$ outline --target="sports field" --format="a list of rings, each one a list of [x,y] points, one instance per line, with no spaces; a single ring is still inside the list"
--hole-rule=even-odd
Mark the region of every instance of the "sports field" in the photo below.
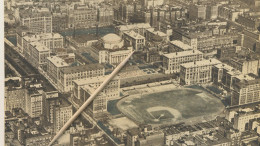
[[[137,123],[142,124],[146,123],[147,124],[170,124],[182,122],[187,122],[185,123],[194,122],[198,122],[211,119],[220,114],[224,110],[224,106],[220,100],[205,91],[197,89],[181,88],[175,90],[153,93],[147,94],[141,95],[143,94],[137,94],[129,96],[119,101],[117,105],[118,109],[129,118]]]

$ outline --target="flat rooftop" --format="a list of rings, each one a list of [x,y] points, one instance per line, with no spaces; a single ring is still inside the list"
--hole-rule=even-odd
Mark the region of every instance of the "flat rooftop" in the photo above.
[[[88,84],[97,83],[103,82],[109,75],[105,75],[103,76],[99,76],[88,78],[76,80],[73,82],[79,86]],[[116,76],[111,80],[119,80],[119,78],[120,77]]]
[[[47,59],[51,62],[57,67],[61,67],[70,66],[64,61],[65,60],[61,58],[56,56],[50,56],[52,57],[47,57]]]
[[[184,50],[188,50],[193,48],[189,45],[187,44],[186,44],[181,41],[177,40],[173,40],[175,41],[171,41],[170,44],[180,48]]]
[[[163,54],[165,57],[170,58],[175,58],[187,56],[195,55],[199,55],[199,54],[203,55],[203,53],[198,50],[187,50],[189,51],[176,52],[167,54]]]
[[[39,42],[32,42],[30,43],[33,47],[34,45],[34,48],[40,52],[49,51],[51,50]]]
[[[202,66],[215,65],[220,64],[222,63],[218,60],[214,58],[212,59],[205,60],[207,59],[200,61],[192,62],[181,64],[181,66],[183,66],[185,68],[198,67]]]
[[[100,64],[87,64],[87,65],[71,66],[65,67],[61,69],[61,73],[62,71],[65,75],[66,74],[81,72],[88,71],[97,70],[104,69],[104,66]]]
[[[125,32],[123,33],[135,39],[145,39],[145,37],[137,33],[132,30],[133,31]]]

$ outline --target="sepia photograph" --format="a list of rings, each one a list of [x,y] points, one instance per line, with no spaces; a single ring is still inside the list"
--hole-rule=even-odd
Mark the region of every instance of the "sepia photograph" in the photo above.
[[[3,12],[2,51],[3,56],[1,61],[3,68],[1,72],[4,98],[1,102],[3,109],[3,129],[1,135],[4,146],[260,146],[260,0],[3,0],[2,8]]]

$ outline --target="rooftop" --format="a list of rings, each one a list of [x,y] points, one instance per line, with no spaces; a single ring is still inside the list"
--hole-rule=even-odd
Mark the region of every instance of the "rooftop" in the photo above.
[[[135,39],[145,39],[145,37],[141,35],[140,34],[135,32],[133,30],[129,31],[127,33],[127,31],[123,33]]]
[[[76,80],[73,82],[79,86],[93,83],[98,83],[102,82],[106,79],[108,79],[106,78],[110,75],[106,75],[102,76],[99,76],[88,78]],[[116,76],[111,80],[119,80],[119,78],[120,77]]]
[[[73,66],[68,66],[61,69],[61,73],[62,72],[65,74],[67,74],[81,72],[95,70],[103,69],[104,67],[103,65],[99,64],[86,64],[88,65]]]
[[[184,50],[188,50],[193,48],[191,46],[186,44],[181,41],[177,40],[173,40],[175,41],[172,41],[169,43],[180,48]]]
[[[183,64],[180,65],[183,66],[185,68],[199,67],[204,66],[212,65],[216,65],[222,63],[220,61],[214,58],[213,59],[203,60],[201,61],[191,62]]]
[[[52,57],[47,57],[47,59],[51,62],[57,67],[62,67],[69,66],[62,58],[55,56],[50,56]]]
[[[37,50],[40,52],[46,51],[50,51],[51,50],[39,42],[31,42],[30,44]]]
[[[148,23],[135,23],[137,24],[124,25],[116,26],[118,27],[120,31],[125,31],[134,29],[143,28],[148,29],[146,28],[151,28],[150,24]]]
[[[174,58],[188,56],[193,55],[197,55],[202,54],[200,55],[204,54],[198,50],[188,50],[188,51],[174,52],[175,53],[163,54],[163,55],[168,58]]]

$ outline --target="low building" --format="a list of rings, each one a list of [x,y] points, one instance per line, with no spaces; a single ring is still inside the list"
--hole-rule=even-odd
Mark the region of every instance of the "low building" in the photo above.
[[[241,105],[253,103],[258,102],[260,101],[260,81],[258,78],[257,80],[243,81],[242,81],[238,83],[234,84],[234,90],[232,91],[231,100],[231,104],[232,106],[237,105]]]
[[[134,47],[132,48],[136,51],[140,51],[143,50],[143,49],[145,45],[145,37],[133,31],[128,31],[130,32],[124,32],[123,37],[123,38],[128,45],[129,43],[129,45]]]
[[[163,69],[166,74],[168,74],[180,72],[180,65],[186,63],[195,61],[199,61],[203,60],[203,53],[197,50],[187,50],[189,51],[175,52],[176,53],[163,54]]]
[[[180,84],[183,85],[200,84],[207,83],[212,81],[212,68],[213,66],[221,63],[219,60],[215,59],[208,59],[210,60],[205,60],[192,62],[181,64],[180,71]]]

